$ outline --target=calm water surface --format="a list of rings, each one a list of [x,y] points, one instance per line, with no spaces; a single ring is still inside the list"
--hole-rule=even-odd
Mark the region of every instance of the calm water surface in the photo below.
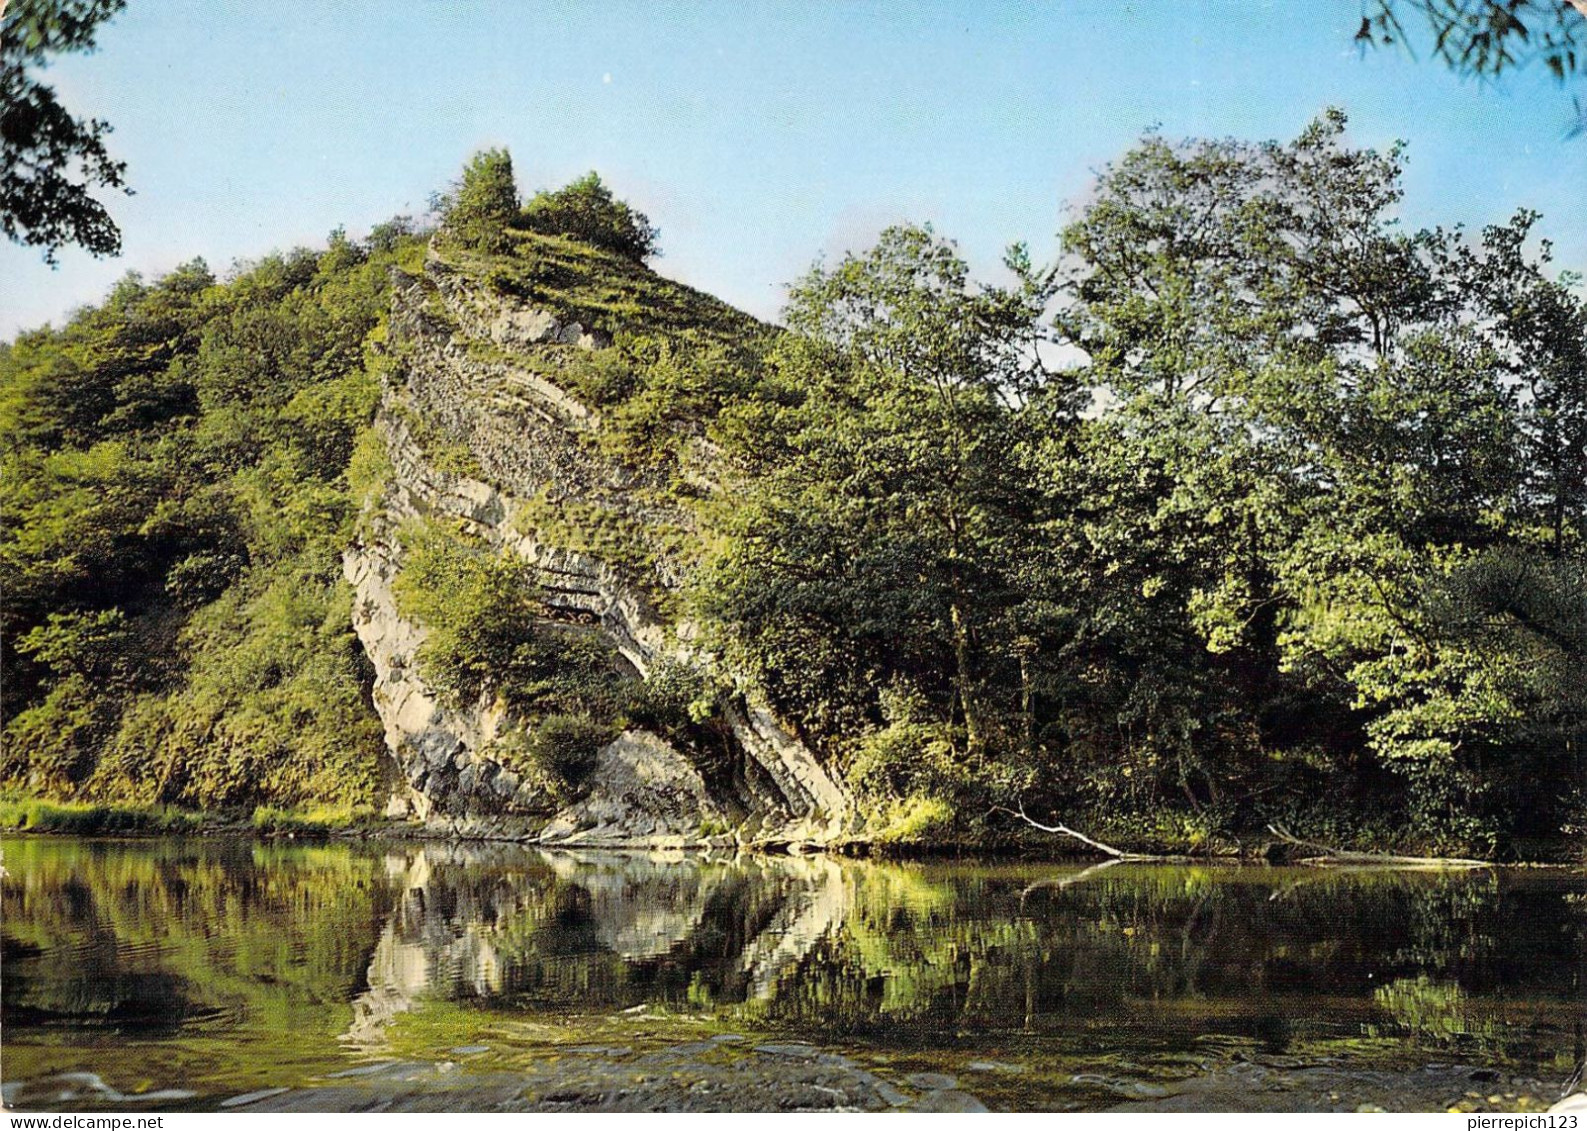
[[[879,864],[813,858],[712,860],[489,847],[288,843],[239,840],[106,841],[19,837],[3,841],[3,1077],[9,1090],[64,1073],[92,1072],[121,1094],[180,1088],[198,1105],[255,1088],[298,1085],[379,1057],[456,1058],[458,1045],[497,1068],[596,1041],[638,1047],[729,1031],[767,1039],[804,1039],[907,1071],[963,1072],[991,1062],[978,1093],[993,1107],[1098,1107],[1120,1094],[1119,1080],[1168,1080],[1205,1067],[1209,1058],[1346,1056],[1405,1067],[1440,1061],[1488,1063],[1562,1080],[1580,1060],[1587,957],[1587,875],[1560,871],[1444,873],[1135,865]]]

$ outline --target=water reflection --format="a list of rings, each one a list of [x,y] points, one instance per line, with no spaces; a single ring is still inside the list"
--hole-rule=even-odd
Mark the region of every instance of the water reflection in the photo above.
[[[508,846],[306,846],[238,841],[125,842],[19,839],[5,842],[3,993],[7,1080],[121,1064],[135,1079],[237,1088],[300,1078],[385,1047],[401,1024],[443,1007],[524,1018],[616,1013],[642,1006],[866,1047],[1005,1055],[1010,1046],[1162,1051],[1220,1037],[1253,1039],[1273,1053],[1326,1038],[1370,1038],[1561,1064],[1571,1056],[1587,964],[1582,876],[1557,873],[1352,873],[1166,866],[886,865],[824,859],[702,859],[548,852]]]

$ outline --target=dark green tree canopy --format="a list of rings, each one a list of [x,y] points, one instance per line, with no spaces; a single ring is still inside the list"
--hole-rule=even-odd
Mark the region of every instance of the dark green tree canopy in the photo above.
[[[125,0],[11,0],[0,23],[0,214],[0,226],[13,242],[44,248],[44,260],[54,265],[59,248],[73,243],[98,256],[119,254],[121,233],[102,203],[91,194],[95,186],[125,191],[125,163],[114,160],[103,142],[112,127],[101,119],[74,117],[58,100],[53,89],[36,77],[54,54],[92,51],[99,24],[125,7]]]
[[[564,235],[616,253],[639,262],[660,255],[658,230],[650,224],[648,217],[614,196],[596,172],[592,172],[561,189],[536,193],[524,210],[524,222],[532,230],[546,234]]]

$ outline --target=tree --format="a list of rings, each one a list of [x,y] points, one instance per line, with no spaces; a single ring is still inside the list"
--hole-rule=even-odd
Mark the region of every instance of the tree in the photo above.
[[[104,144],[111,125],[99,119],[74,117],[59,102],[53,89],[39,81],[34,72],[46,68],[51,55],[93,51],[99,25],[124,7],[126,0],[11,0],[0,24],[0,113],[0,226],[13,242],[44,248],[44,260],[54,266],[59,248],[74,243],[96,256],[120,254],[121,232],[101,202],[91,194],[96,185],[125,192],[125,163],[114,160]]]
[[[1587,301],[1579,291],[1583,276],[1571,271],[1549,278],[1552,250],[1545,242],[1536,260],[1528,259],[1525,246],[1538,214],[1524,209],[1507,224],[1485,228],[1480,249],[1462,248],[1457,267],[1475,315],[1481,319],[1494,350],[1496,363],[1523,393],[1518,405],[1527,480],[1527,503],[1557,557],[1581,543],[1587,518]]]
[[[1047,496],[1052,522],[1035,567],[1056,608],[1069,610],[1067,633],[1048,644],[1068,657],[1053,673],[1069,703],[1066,740],[1086,757],[1094,781],[1120,772],[1119,788],[1148,801],[1159,786],[1174,789],[1195,805],[1212,802],[1262,763],[1260,748],[1317,740],[1317,726],[1282,704],[1332,699],[1326,685],[1304,697],[1280,664],[1280,636],[1293,598],[1279,573],[1284,554],[1316,514],[1338,521],[1318,462],[1319,432],[1341,418],[1337,393],[1396,353],[1408,323],[1429,317],[1438,307],[1422,236],[1397,233],[1386,218],[1398,198],[1399,155],[1343,147],[1344,116],[1333,110],[1288,144],[1211,140],[1174,142],[1153,134],[1101,174],[1092,203],[1062,234],[1066,257],[1057,329],[1088,358],[1081,380],[1106,392],[1106,409],[1074,432],[1031,445],[1028,474]]]
[[[719,611],[777,702],[808,724],[833,735],[880,716],[879,690],[899,681],[923,695],[937,721],[954,727],[977,762],[994,743],[989,695],[1002,685],[990,669],[1006,654],[1006,607],[1017,598],[1010,571],[1021,526],[1021,480],[1011,462],[1016,414],[1045,377],[1036,352],[1047,285],[1014,253],[1010,262],[1027,275],[1021,286],[1007,289],[974,286],[955,248],[925,227],[888,229],[870,251],[812,271],[793,289],[786,317],[795,333],[780,343],[772,364],[792,403],[768,409],[736,432],[753,479],[734,500],[731,546],[712,585]],[[913,725],[918,711],[900,714],[898,722]]]
[[[1459,75],[1481,79],[1497,78],[1539,60],[1562,86],[1578,77],[1583,71],[1582,47],[1587,46],[1587,0],[1364,0],[1364,12],[1355,40],[1364,46],[1401,44],[1411,48],[1426,35],[1433,54]],[[1577,121],[1570,131],[1574,136],[1587,128],[1587,109],[1575,98]]]
[[[1076,433],[1035,450],[1030,469],[1056,517],[1043,547],[1046,592],[1072,611],[1073,736],[1127,729],[1132,780],[1175,767],[1203,802],[1229,784],[1244,792],[1285,762],[1366,778],[1362,747],[1400,775],[1404,810],[1424,826],[1481,840],[1474,816],[1512,829],[1523,815],[1503,803],[1520,782],[1563,771],[1558,748],[1535,738],[1576,724],[1543,665],[1562,671],[1574,654],[1533,601],[1497,601],[1483,577],[1549,578],[1561,607],[1573,589],[1584,502],[1583,311],[1570,274],[1555,281],[1524,251],[1531,214],[1487,230],[1478,246],[1446,231],[1400,232],[1391,217],[1400,192],[1400,155],[1345,147],[1343,115],[1331,111],[1290,144],[1148,139],[1102,175],[1093,201],[1063,236],[1072,261],[1058,327],[1090,359],[1083,379],[1108,391],[1108,407]],[[1487,621],[1448,612],[1455,607],[1487,609]],[[1550,806],[1537,803],[1525,819],[1546,818]]]
[[[207,804],[370,802],[378,790],[379,727],[370,714],[339,562],[361,499],[346,475],[356,440],[367,437],[380,386],[362,345],[387,311],[391,265],[419,248],[417,238],[398,235],[384,251],[367,254],[334,235],[327,251],[269,256],[220,284],[200,260],[151,282],[128,275],[101,306],[78,311],[62,328],[33,331],[0,352],[0,474],[9,487],[0,500],[0,663],[5,756],[0,779],[59,795]]]
[[[518,215],[519,203],[511,156],[506,149],[489,149],[477,152],[448,192],[436,200],[435,204],[441,215],[443,234],[458,245],[477,251],[498,252],[506,249],[506,228]]]
[[[596,172],[592,172],[559,190],[538,192],[524,209],[524,222],[531,230],[570,237],[639,262],[661,255],[657,241],[660,234],[644,214],[615,198]]]

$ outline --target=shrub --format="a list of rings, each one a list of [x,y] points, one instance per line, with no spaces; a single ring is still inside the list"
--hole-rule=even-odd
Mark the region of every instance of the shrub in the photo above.
[[[456,705],[498,690],[516,674],[522,647],[533,640],[538,604],[528,566],[512,557],[493,553],[482,544],[468,542],[437,524],[411,523],[399,535],[407,555],[394,587],[400,612],[431,629],[417,656],[422,673]]]
[[[517,715],[556,713],[613,718],[619,707],[621,678],[615,667],[613,646],[593,633],[547,627],[537,622],[543,612],[531,568],[511,553],[501,553],[436,523],[415,522],[403,528],[400,536],[407,555],[394,587],[400,613],[421,623],[430,631],[417,656],[421,674],[454,706],[476,701],[482,696],[497,697]]]
[[[204,818],[199,814],[164,806],[149,806],[56,802],[33,798],[0,801],[0,828],[40,832],[85,835],[140,832],[168,834],[197,830]]]
[[[565,802],[574,798],[594,768],[600,750],[617,736],[617,728],[586,716],[554,714],[541,719],[528,735],[523,747],[526,768],[536,775],[553,795]]]
[[[873,839],[878,845],[891,846],[921,844],[948,829],[954,821],[954,810],[948,802],[940,798],[921,795],[914,795],[899,801],[892,802],[879,811],[871,823],[874,830]]]
[[[710,720],[716,713],[716,693],[707,676],[692,665],[664,657],[653,666],[644,681],[634,688],[625,712],[630,722],[668,737],[679,738],[687,735],[692,727]]]
[[[559,190],[538,192],[523,210],[522,223],[538,233],[566,236],[639,262],[660,254],[657,243],[658,233],[646,216],[615,198],[594,171]]]
[[[967,781],[967,771],[955,754],[945,725],[900,719],[881,729],[871,731],[860,740],[846,775],[849,785],[862,800],[884,802],[916,795],[951,795]]]
[[[448,192],[435,201],[441,213],[443,234],[450,242],[475,251],[500,252],[507,248],[506,227],[518,215],[519,205],[511,157],[506,149],[490,149],[477,152]]]

